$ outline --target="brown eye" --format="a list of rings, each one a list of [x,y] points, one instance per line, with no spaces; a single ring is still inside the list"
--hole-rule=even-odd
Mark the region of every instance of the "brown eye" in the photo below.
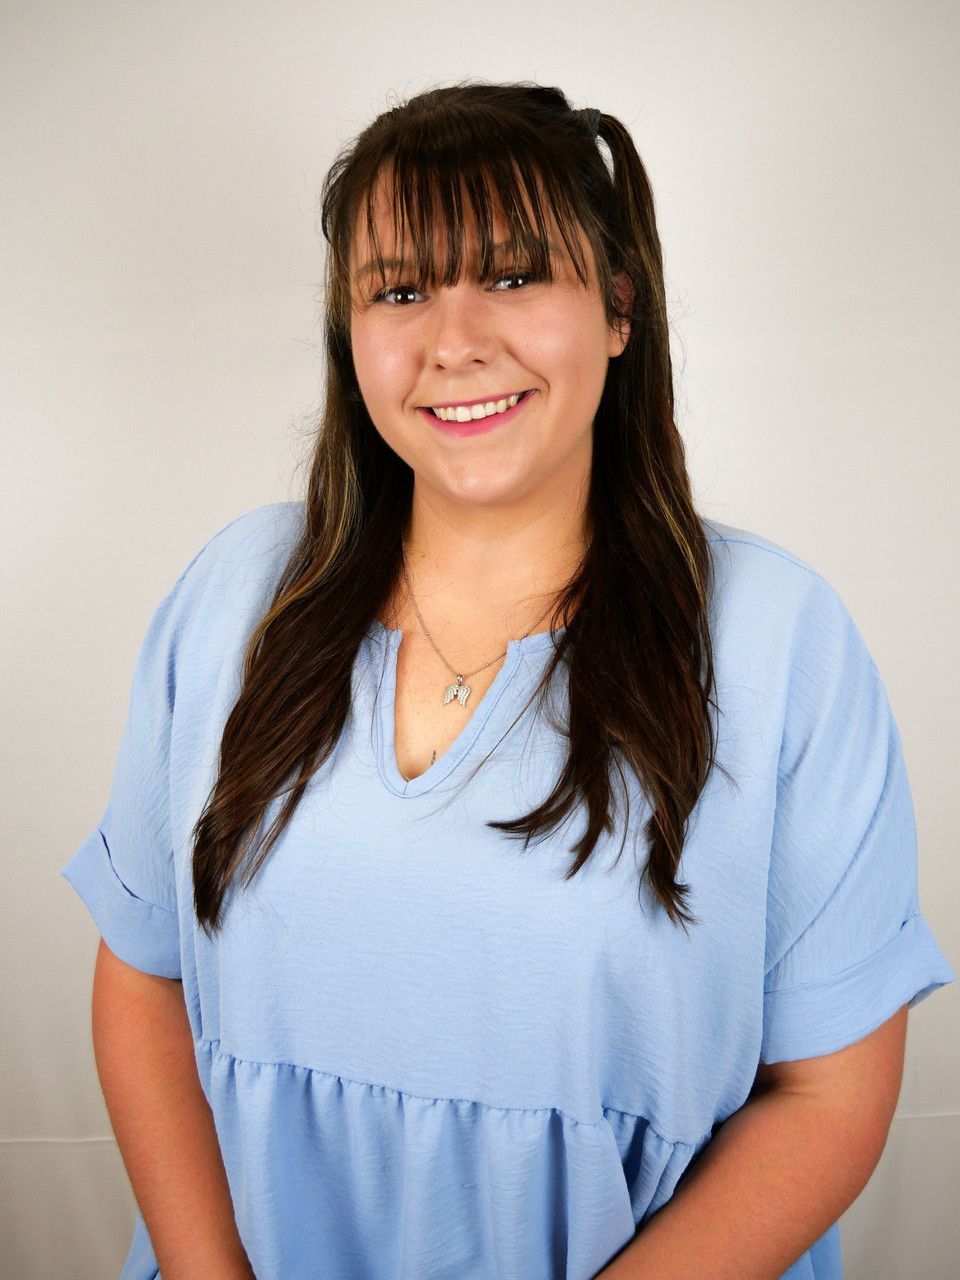
[[[527,284],[538,282],[539,278],[532,270],[525,268],[520,268],[500,276],[494,283],[498,284],[505,280],[512,280],[523,279]],[[497,290],[505,292],[514,290]]]
[[[374,296],[373,301],[376,302],[387,301],[390,295],[396,294],[413,293],[419,292],[412,285],[404,284],[394,286],[390,286],[382,290]],[[401,305],[394,302],[389,305]]]

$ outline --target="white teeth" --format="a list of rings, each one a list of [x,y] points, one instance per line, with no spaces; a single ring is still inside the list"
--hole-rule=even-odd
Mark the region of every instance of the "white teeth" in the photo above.
[[[481,419],[496,413],[503,413],[507,407],[513,407],[518,401],[523,393],[517,393],[499,400],[471,406],[447,407],[435,408],[434,412],[440,420],[463,422]]]

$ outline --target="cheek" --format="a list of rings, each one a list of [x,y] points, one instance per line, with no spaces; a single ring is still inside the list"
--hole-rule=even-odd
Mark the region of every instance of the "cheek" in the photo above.
[[[352,348],[354,367],[362,394],[370,406],[385,402],[391,395],[396,396],[399,390],[398,381],[401,370],[402,360],[395,347],[383,340],[372,326],[357,326],[352,335]]]
[[[561,299],[556,307],[545,308],[535,324],[526,333],[525,349],[532,368],[540,367],[545,375],[555,380],[580,385],[585,381],[590,388],[596,379],[594,375],[599,369],[601,380],[605,372],[607,339],[602,310],[591,307],[571,307],[568,300]]]

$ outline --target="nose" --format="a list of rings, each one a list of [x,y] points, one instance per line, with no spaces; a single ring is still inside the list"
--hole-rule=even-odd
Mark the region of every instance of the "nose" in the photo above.
[[[438,286],[430,310],[425,341],[427,358],[437,367],[452,369],[469,366],[474,361],[488,362],[496,350],[497,338],[495,320],[485,302],[482,287],[474,283],[461,281],[451,286]]]

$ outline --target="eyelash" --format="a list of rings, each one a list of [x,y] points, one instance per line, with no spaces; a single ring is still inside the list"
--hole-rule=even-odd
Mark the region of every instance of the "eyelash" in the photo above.
[[[514,279],[518,277],[528,277],[530,282],[539,282],[539,277],[530,269],[521,268],[497,277],[495,283],[508,279]],[[387,295],[407,289],[419,292],[411,285],[402,283],[386,287],[374,296],[373,303],[385,301]],[[517,290],[507,290],[501,292],[511,292]],[[401,304],[390,304],[396,306]]]

